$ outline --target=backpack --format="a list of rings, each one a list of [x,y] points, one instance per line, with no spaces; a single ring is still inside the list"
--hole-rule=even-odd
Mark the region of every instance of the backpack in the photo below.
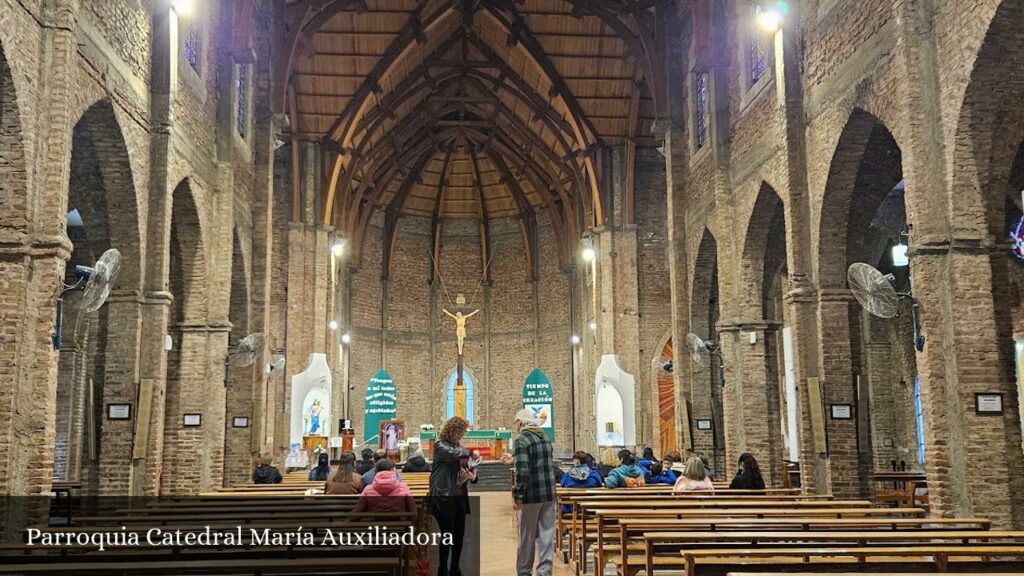
[[[636,477],[626,477],[623,485],[627,488],[635,488],[645,486],[645,481],[643,476]]]

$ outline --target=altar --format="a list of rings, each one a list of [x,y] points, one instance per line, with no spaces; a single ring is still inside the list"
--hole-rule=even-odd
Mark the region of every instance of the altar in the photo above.
[[[462,446],[468,450],[477,450],[484,460],[498,459],[507,449],[513,433],[509,430],[468,430],[462,440]],[[438,434],[434,431],[422,431],[419,435],[420,441],[429,459],[433,460],[433,448]]]

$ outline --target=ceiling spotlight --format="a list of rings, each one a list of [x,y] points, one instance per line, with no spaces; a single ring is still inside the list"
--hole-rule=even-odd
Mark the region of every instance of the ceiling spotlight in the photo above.
[[[351,342],[351,338],[350,334],[346,332],[341,337],[341,342],[346,345],[350,343]]]
[[[775,2],[768,2],[762,5],[758,5],[755,10],[755,15],[757,24],[763,31],[772,33],[778,30],[781,26],[784,15],[788,12],[788,4],[783,0],[778,0]]]
[[[585,262],[592,262],[596,257],[596,253],[594,249],[589,247],[583,249],[581,255]]]
[[[195,6],[195,0],[172,0],[172,7],[179,16],[187,16],[193,13]]]
[[[338,328],[338,322],[335,320],[330,320],[328,324],[328,328],[332,331],[336,331]]]
[[[579,344],[581,343],[581,339],[577,334],[576,336],[575,334],[571,336],[571,341],[574,346]]]
[[[597,323],[593,321],[591,321],[588,325],[589,329],[592,331],[596,331],[597,329]]]

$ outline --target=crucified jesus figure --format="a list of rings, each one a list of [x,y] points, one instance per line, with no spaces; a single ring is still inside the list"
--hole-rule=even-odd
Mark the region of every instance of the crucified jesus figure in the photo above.
[[[456,332],[458,348],[458,353],[461,357],[463,353],[463,347],[466,334],[465,321],[470,317],[478,313],[481,310],[477,309],[470,313],[465,315],[461,312],[457,312],[453,314],[446,309],[442,309],[444,313],[455,320],[456,324]]]

